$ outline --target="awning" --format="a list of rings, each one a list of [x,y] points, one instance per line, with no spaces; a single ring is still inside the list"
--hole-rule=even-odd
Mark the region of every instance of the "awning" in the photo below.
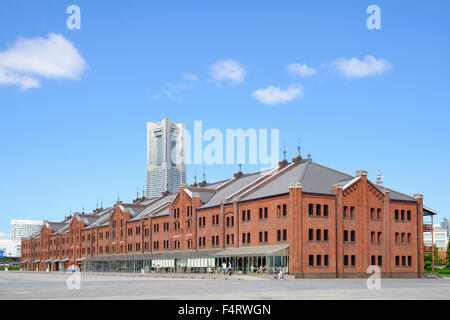
[[[61,261],[59,259],[55,259],[51,261],[51,263],[55,263]]]
[[[46,263],[48,263],[52,261],[52,259],[49,259],[45,260]]]
[[[86,260],[86,258],[80,258],[75,260],[77,261],[77,262]]]
[[[66,259],[60,260],[60,262],[68,262],[69,260],[67,257]]]
[[[40,261],[41,260],[37,260],[33,261],[33,263],[39,263]]]
[[[213,256],[218,257],[222,257],[245,256],[285,256],[289,255],[289,244],[284,244],[282,245],[278,245],[256,246],[248,246],[236,248],[228,248],[219,252],[214,254]]]
[[[423,214],[424,216],[437,215],[438,213],[437,211],[432,209],[425,206],[423,208]]]
[[[28,263],[28,260],[24,260],[24,261],[21,262],[23,263]]]

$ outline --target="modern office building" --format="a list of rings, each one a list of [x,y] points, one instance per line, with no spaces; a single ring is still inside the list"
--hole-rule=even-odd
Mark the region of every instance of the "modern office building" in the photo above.
[[[174,193],[178,191],[181,184],[186,183],[185,148],[185,124],[180,123],[176,124],[172,123],[169,119],[164,119],[159,123],[147,122],[147,145],[146,198],[155,198],[160,196],[165,192]]]
[[[437,224],[433,226],[434,238],[434,245],[436,245],[437,246],[439,251],[445,251],[447,250],[448,240],[448,236],[447,229],[442,228],[441,225]],[[428,231],[424,233],[424,245],[428,247],[432,245],[432,233]]]
[[[46,222],[40,232],[22,240],[21,267],[26,270],[63,270],[73,264],[78,264],[82,270],[96,272],[136,272],[153,269],[163,272],[220,272],[222,263],[231,263],[233,273],[253,273],[274,274],[284,267],[288,273],[300,278],[326,278],[367,277],[368,266],[378,265],[382,277],[418,278],[424,276],[423,216],[435,215],[423,206],[423,194],[410,196],[369,181],[366,170],[358,170],[354,176],[330,168],[297,155],[290,163],[284,159],[276,168],[254,173],[237,172],[228,180],[189,186],[182,184],[176,192],[163,194],[156,198],[139,198],[128,204],[118,201],[110,208],[96,210],[89,214],[77,214],[60,222]]]
[[[25,237],[29,236],[35,233],[40,231],[44,223],[43,221],[35,220],[11,220],[11,240],[17,241],[21,241],[22,238]]]
[[[443,220],[440,224],[440,228],[443,229],[447,230],[447,237],[450,237],[450,220],[446,218],[443,218]]]
[[[3,253],[3,257],[6,257],[17,258],[21,257],[21,248],[20,250],[21,245],[21,241],[16,241],[9,239],[5,239],[7,240],[0,240],[0,249]]]

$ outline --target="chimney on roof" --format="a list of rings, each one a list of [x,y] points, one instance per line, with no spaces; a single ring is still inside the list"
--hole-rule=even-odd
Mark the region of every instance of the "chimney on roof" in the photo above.
[[[240,178],[243,174],[242,169],[241,171],[242,164],[239,164],[239,171],[236,173],[234,175],[235,178]]]
[[[363,170],[357,170],[356,172],[356,176],[367,176],[367,171]]]
[[[292,159],[292,162],[295,163],[300,163],[302,161],[301,152],[300,139],[298,139],[298,145],[297,150],[298,152],[296,157]]]
[[[288,161],[286,159],[286,143],[284,143],[284,147],[283,154],[284,156],[282,161],[280,162],[279,163],[279,167],[283,168],[287,166],[288,165]]]

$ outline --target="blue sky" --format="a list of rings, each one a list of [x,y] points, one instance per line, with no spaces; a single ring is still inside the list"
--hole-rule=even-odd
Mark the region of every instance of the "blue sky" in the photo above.
[[[387,186],[408,194],[423,193],[427,205],[441,212],[439,219],[450,216],[450,205],[448,201],[450,174],[449,88],[450,54],[448,36],[450,24],[450,4],[445,1],[354,1],[134,1],[126,2],[74,1],[0,2],[0,108],[3,121],[0,130],[0,196],[4,211],[0,218],[0,231],[8,233],[11,218],[60,220],[71,211],[91,211],[102,198],[104,205],[111,205],[119,195],[122,200],[130,202],[145,183],[146,143],[146,122],[168,118],[176,122],[185,122],[190,130],[195,120],[202,120],[204,128],[280,129],[280,144],[286,143],[289,158],[296,155],[297,139],[301,137],[302,153],[311,152],[314,161],[351,174],[358,169],[366,169],[372,180],[380,167]],[[18,38],[49,40],[53,33],[85,62],[66,70],[32,72],[24,70],[1,82],[2,55],[18,47]],[[210,67],[221,61],[232,61],[242,73],[238,79],[217,80]],[[214,165],[206,168],[207,181],[229,178],[237,169],[236,165]],[[347,73],[352,57],[364,68],[365,56],[372,56],[378,64],[358,77]],[[73,3],[81,8],[81,30],[68,30],[66,8]],[[285,103],[265,104],[252,93],[260,89],[266,94],[270,85],[286,99]],[[381,8],[381,30],[368,30],[366,9],[373,3]],[[287,72],[287,66],[293,63],[315,70],[315,74],[307,76]],[[187,182],[192,183],[194,169],[201,175],[202,166],[189,166]],[[9,82],[28,80],[29,89]],[[258,166],[244,165],[243,171],[256,171]]]

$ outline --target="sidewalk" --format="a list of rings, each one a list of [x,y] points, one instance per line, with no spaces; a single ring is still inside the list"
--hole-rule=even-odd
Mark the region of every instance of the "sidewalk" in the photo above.
[[[81,275],[113,277],[130,277],[163,278],[195,279],[218,280],[276,280],[278,279],[277,275],[239,275],[235,274],[231,275],[218,274],[188,273],[155,273],[157,272],[143,274],[139,273],[131,273],[109,272],[81,272]],[[57,274],[64,275],[70,274],[70,272],[54,271],[47,272],[43,271],[22,271],[22,273],[33,273],[57,275]],[[285,274],[285,280],[293,280],[296,278],[292,275]],[[10,272],[19,273],[19,271],[7,271]]]

